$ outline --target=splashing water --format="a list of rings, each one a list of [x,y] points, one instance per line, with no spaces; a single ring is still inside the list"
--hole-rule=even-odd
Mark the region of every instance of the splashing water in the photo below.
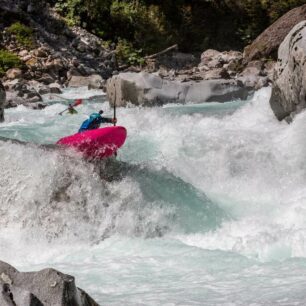
[[[306,114],[302,112],[291,125],[276,120],[269,106],[270,88],[259,90],[248,102],[233,101],[224,104],[206,103],[195,105],[169,105],[153,108],[128,107],[117,109],[118,124],[127,127],[128,138],[116,161],[99,164],[88,163],[74,153],[38,145],[55,143],[61,137],[75,133],[87,115],[102,108],[107,116],[112,117],[112,110],[100,92],[68,91],[63,96],[73,99],[82,94],[85,99],[96,94],[95,100],[86,100],[78,109],[78,115],[56,115],[66,107],[64,102],[54,101],[42,111],[29,110],[21,106],[6,111],[6,121],[0,125],[0,136],[27,142],[23,144],[0,140],[0,190],[1,194],[0,219],[0,258],[23,270],[31,270],[51,266],[76,276],[78,285],[86,290],[102,305],[304,305],[306,300],[305,286],[306,282],[306,209],[306,140],[304,134]]]

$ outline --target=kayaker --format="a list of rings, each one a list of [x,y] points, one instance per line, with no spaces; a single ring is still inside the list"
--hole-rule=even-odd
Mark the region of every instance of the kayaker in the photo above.
[[[72,105],[73,104],[69,104],[68,109],[68,113],[71,114],[77,114],[78,113]]]
[[[99,113],[94,113],[90,115],[89,119],[85,120],[82,124],[79,130],[79,133],[88,130],[98,129],[99,128],[101,123],[116,123],[118,119],[114,118],[110,118],[102,117],[103,111],[101,110],[100,109]]]

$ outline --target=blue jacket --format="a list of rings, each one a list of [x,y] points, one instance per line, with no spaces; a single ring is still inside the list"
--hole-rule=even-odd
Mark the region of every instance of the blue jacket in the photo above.
[[[90,115],[89,119],[85,120],[82,124],[79,130],[79,132],[82,132],[87,130],[91,130],[99,128],[101,123],[111,123],[113,119],[109,118],[104,118],[98,113],[94,113]]]

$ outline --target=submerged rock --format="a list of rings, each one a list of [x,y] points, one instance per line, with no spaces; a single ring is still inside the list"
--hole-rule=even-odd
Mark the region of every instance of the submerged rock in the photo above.
[[[142,72],[140,73],[122,73],[109,79],[106,86],[108,97],[111,104],[116,103],[117,106],[124,106],[129,102],[136,105],[143,105],[147,106],[158,105],[162,105],[166,103],[177,103],[196,102],[194,103],[209,101],[223,102],[230,99],[235,98],[246,99],[248,92],[246,88],[239,85],[236,81],[220,79],[216,80],[208,80],[197,82],[185,82],[171,81],[163,79],[156,75]]]
[[[306,106],[306,73],[305,69],[306,57],[306,21],[303,21],[293,28],[282,43],[278,52],[278,60],[275,68],[272,92],[270,103],[272,109],[279,120],[281,120],[287,117],[288,120],[296,114],[302,111]]]
[[[0,288],[2,289],[0,295],[0,305],[7,306],[15,305],[30,306],[41,306],[45,305],[60,306],[99,306],[86,292],[76,287],[74,277],[62,273],[53,269],[45,269],[35,272],[20,272],[5,262],[0,261]]]

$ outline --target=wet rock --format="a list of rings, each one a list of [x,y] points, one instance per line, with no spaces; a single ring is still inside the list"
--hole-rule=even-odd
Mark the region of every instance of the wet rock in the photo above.
[[[62,93],[61,86],[60,84],[56,83],[51,83],[49,86],[50,93],[59,94],[61,94]]]
[[[74,277],[62,273],[53,269],[46,269],[36,272],[20,272],[8,264],[0,261],[0,284],[2,291],[0,294],[0,302],[1,306],[7,305],[38,306],[46,305],[59,306],[99,306],[86,292],[76,287]],[[10,279],[10,283],[6,282]]]
[[[43,85],[38,88],[38,92],[40,95],[44,95],[50,93],[50,88],[48,86],[44,85]]]
[[[23,104],[25,106],[34,110],[39,110],[43,109],[48,106],[46,103],[40,102],[27,102]]]
[[[14,91],[8,91],[6,94],[6,101],[5,106],[6,108],[15,107],[21,104],[27,103],[26,102],[26,100],[18,95],[18,93]]]
[[[227,80],[220,79],[216,80],[208,80],[200,82],[191,82],[185,98],[185,102],[201,103],[202,102],[224,102],[229,101],[235,99],[239,99],[244,100],[248,98],[249,92],[247,88],[233,80]]]
[[[271,107],[278,119],[281,120],[287,117],[292,117],[306,108],[306,73],[305,69],[306,57],[306,21],[302,21],[291,30],[280,46],[278,52],[278,59],[275,67],[274,74],[272,92],[270,102]]]

